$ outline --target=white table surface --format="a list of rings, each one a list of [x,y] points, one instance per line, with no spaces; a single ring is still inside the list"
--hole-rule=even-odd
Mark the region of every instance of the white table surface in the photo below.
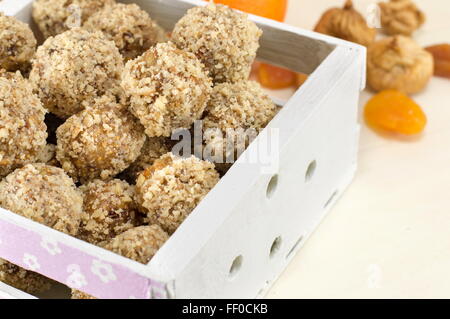
[[[413,98],[423,107],[429,121],[426,131],[421,137],[407,140],[390,139],[379,136],[363,125],[359,156],[359,169],[354,182],[295,258],[267,295],[268,298],[450,298],[450,80],[433,78],[428,88]],[[450,2],[446,0],[417,0],[416,2],[427,14],[427,24],[413,36],[420,44],[425,45],[450,41]],[[344,0],[290,0],[287,22],[303,28],[312,29],[325,8],[342,4]],[[363,13],[372,0],[354,0],[357,6]],[[360,100],[361,108],[372,94],[364,91]]]

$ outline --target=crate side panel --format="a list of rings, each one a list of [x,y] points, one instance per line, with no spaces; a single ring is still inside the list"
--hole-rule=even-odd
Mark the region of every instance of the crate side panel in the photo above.
[[[314,71],[331,52],[335,47],[323,41],[295,33],[290,30],[283,30],[279,28],[278,23],[273,22],[269,24],[259,24],[264,33],[260,40],[261,48],[258,52],[258,58],[265,61],[290,69],[294,71],[309,74],[313,73]]]
[[[256,162],[245,164],[240,160],[248,153],[259,154],[258,146],[254,146],[268,132],[267,128],[248,149],[239,160],[220,181],[216,186],[203,200],[192,214],[188,217],[171,238],[160,250],[152,260],[149,267],[154,273],[170,275],[170,280],[181,272],[205,244],[222,225],[239,202],[245,199],[246,194],[252,191],[261,176],[261,166]],[[268,127],[278,129],[281,148],[286,147],[295,136],[308,122],[320,103],[339,83],[338,79],[356,62],[357,56],[349,50],[343,48],[335,50],[307,81],[271,122]],[[272,159],[263,159],[265,167]],[[359,90],[354,93],[358,94]]]
[[[297,251],[298,247],[294,247],[300,237],[304,239],[299,245],[310,235],[353,177],[355,169],[359,127],[357,123],[357,103],[359,95],[360,79],[359,65],[355,63],[320,103],[303,128],[292,136],[287,147],[281,150],[280,163],[275,193],[268,199],[266,193],[273,175],[263,175],[233,210],[229,217],[222,225],[185,270],[177,277],[176,284],[177,298],[252,298],[260,294],[260,289],[267,289],[283,270],[292,256],[291,250]],[[310,180],[305,182],[307,167],[316,160],[316,168]],[[237,256],[242,256],[238,271],[233,275],[233,262]]]

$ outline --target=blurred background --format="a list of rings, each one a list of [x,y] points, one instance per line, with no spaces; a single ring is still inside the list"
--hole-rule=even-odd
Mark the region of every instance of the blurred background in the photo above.
[[[268,298],[450,298],[450,232],[450,79],[434,77],[426,89],[412,97],[422,108],[428,119],[427,127],[421,135],[410,138],[379,135],[366,126],[361,116],[362,125],[358,172],[354,182],[268,294]],[[446,0],[415,0],[416,5],[426,13],[427,21],[412,37],[423,46],[450,42],[450,2]],[[344,0],[289,0],[286,23],[307,29],[313,29],[322,14],[331,7],[342,7]],[[369,0],[355,0],[354,5],[365,16],[368,7],[377,2]],[[361,111],[373,93],[367,90],[361,95]]]

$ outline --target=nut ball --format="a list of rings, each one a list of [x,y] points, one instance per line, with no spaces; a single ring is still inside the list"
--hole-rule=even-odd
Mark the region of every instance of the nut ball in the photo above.
[[[18,73],[8,73],[0,70],[0,177],[4,177],[15,169],[27,164],[35,162],[46,146],[47,130],[44,120],[46,111],[37,96],[32,93],[32,85]]]
[[[110,40],[114,41],[120,52],[126,61],[133,59],[141,55],[151,47],[160,42],[166,42],[168,39],[164,30],[155,22],[151,19],[147,12],[143,10],[136,4],[119,4],[112,6],[108,6],[92,15],[84,24],[84,28],[90,31],[102,31],[105,36]]]
[[[155,163],[138,176],[136,187],[136,199],[142,211],[146,213],[151,224],[158,224],[169,233],[173,233],[198,204],[217,183],[219,180],[219,175],[214,168],[214,164],[199,159],[193,156],[187,159],[175,156],[170,152],[154,162]]]
[[[150,226],[140,226],[127,231],[119,235],[110,241],[104,248],[108,250],[135,261],[146,265],[153,257],[159,249],[169,239],[169,235],[158,225],[152,225]]]
[[[370,45],[375,40],[376,34],[376,29],[369,27],[364,17],[353,7],[353,3],[351,0],[347,0],[343,8],[331,8],[324,13],[315,28],[314,31],[360,44],[366,46]]]
[[[122,172],[137,159],[146,139],[142,126],[138,122],[122,105],[116,103],[114,98],[106,96],[97,100],[93,106],[71,117],[57,129],[57,158],[66,172],[75,180],[83,183],[95,179],[108,179]]]
[[[234,162],[240,154],[257,135],[273,118],[277,114],[278,108],[257,82],[253,81],[243,81],[235,83],[225,83],[217,85],[214,89],[207,107],[203,121],[204,135],[204,141],[209,150],[217,169],[223,174],[232,166],[230,162]]]
[[[30,271],[24,269],[16,265],[5,260],[0,258],[0,281],[11,286],[28,293],[33,294],[45,292],[51,288],[51,280],[37,273]]]
[[[134,60],[130,61],[126,64],[122,79],[122,86],[129,100],[131,112],[138,118],[145,128],[146,134],[150,137],[170,137],[173,130],[181,128],[189,128],[195,120],[200,118],[206,106],[213,83],[206,73],[202,64],[193,54],[178,50],[173,43],[159,43],[141,56]]]
[[[426,18],[424,13],[420,10],[417,7],[411,0],[391,0],[388,2],[380,2],[379,6],[381,10],[381,22],[384,32],[389,35],[400,35],[411,36],[413,32],[422,26],[425,22]]]
[[[34,85],[35,90],[48,110],[62,118],[66,118],[82,110],[97,98],[106,94],[113,95],[120,95],[120,78],[123,68],[123,63],[121,55],[113,42],[106,39],[101,32],[91,33],[85,30],[76,28],[46,40],[44,44],[38,48],[30,75],[30,79]]]
[[[117,236],[103,247],[115,253],[143,264],[147,264],[169,238],[169,236],[159,225],[152,225],[150,226],[142,226],[131,229]],[[96,298],[88,294],[75,289],[72,289],[71,299],[96,299]]]
[[[407,94],[412,94],[417,93],[424,89],[428,83],[434,72],[434,63],[433,56],[421,47],[413,40],[402,35],[383,39],[372,44],[369,48],[367,65],[368,83],[371,88],[376,91],[380,91],[390,89],[395,89]]]
[[[94,244],[100,244],[111,239],[119,234],[124,232],[138,225],[138,213],[137,208],[134,202],[134,187],[123,181],[115,179],[110,181],[105,182],[100,180],[95,180],[85,185],[80,188],[84,195],[83,212],[79,235],[80,238]]]
[[[33,3],[33,8],[32,15],[34,20],[43,34],[45,38],[56,35],[75,27],[79,27],[93,14],[106,6],[115,4],[115,0],[35,0]]]
[[[138,175],[143,171],[154,163],[158,159],[163,155],[171,151],[171,142],[168,138],[156,137],[154,138],[147,138],[147,139],[141,151],[141,154],[134,163],[132,163],[128,169],[124,172],[128,179],[132,181],[135,181]]]
[[[82,196],[71,178],[67,176],[63,170],[59,168],[42,164],[28,164],[22,168],[18,169],[6,177],[0,184],[0,206],[15,213],[43,224],[47,226],[70,235],[76,235],[78,232],[82,211]]]
[[[204,128],[218,128],[225,134],[227,129],[252,128],[259,130],[265,127],[273,118],[277,112],[277,107],[256,81],[243,81],[235,83],[226,83],[220,84],[215,87],[208,103],[204,120]]]
[[[19,70],[23,71],[27,71],[30,65],[30,62],[35,53],[37,42],[29,26],[13,17],[7,16],[0,12],[0,69],[2,68],[8,71],[15,71]]]
[[[252,64],[256,56],[262,31],[257,27],[255,23],[247,19],[247,15],[231,9],[225,6],[211,4],[204,7],[197,7],[190,9],[187,13],[176,25],[172,34],[172,40],[182,49],[193,53],[204,63],[215,83],[230,82],[234,82],[248,79],[250,74]]]

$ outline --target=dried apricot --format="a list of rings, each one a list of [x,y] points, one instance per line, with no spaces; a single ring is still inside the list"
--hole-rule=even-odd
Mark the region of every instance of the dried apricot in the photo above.
[[[450,44],[441,44],[428,47],[425,49],[433,55],[435,64],[434,75],[438,76],[450,78]]]
[[[257,80],[259,69],[261,62],[257,61],[254,61],[252,65],[250,76],[250,79],[255,80]]]
[[[374,96],[366,105],[364,114],[367,124],[371,127],[377,130],[386,131],[408,135],[414,135],[422,132],[427,124],[427,120],[426,116],[419,105],[402,92],[395,90],[385,90]]]
[[[252,14],[275,20],[283,22],[285,18],[287,7],[287,0],[228,0],[214,0],[215,3],[227,5],[232,8],[236,9]]]
[[[290,87],[294,85],[296,81],[296,74],[289,70],[275,66],[269,64],[261,63],[258,73],[258,79],[262,86],[272,89],[282,89]]]
[[[308,75],[301,73],[297,73],[296,75],[296,79],[295,83],[297,88],[303,85],[306,80],[308,79]]]

